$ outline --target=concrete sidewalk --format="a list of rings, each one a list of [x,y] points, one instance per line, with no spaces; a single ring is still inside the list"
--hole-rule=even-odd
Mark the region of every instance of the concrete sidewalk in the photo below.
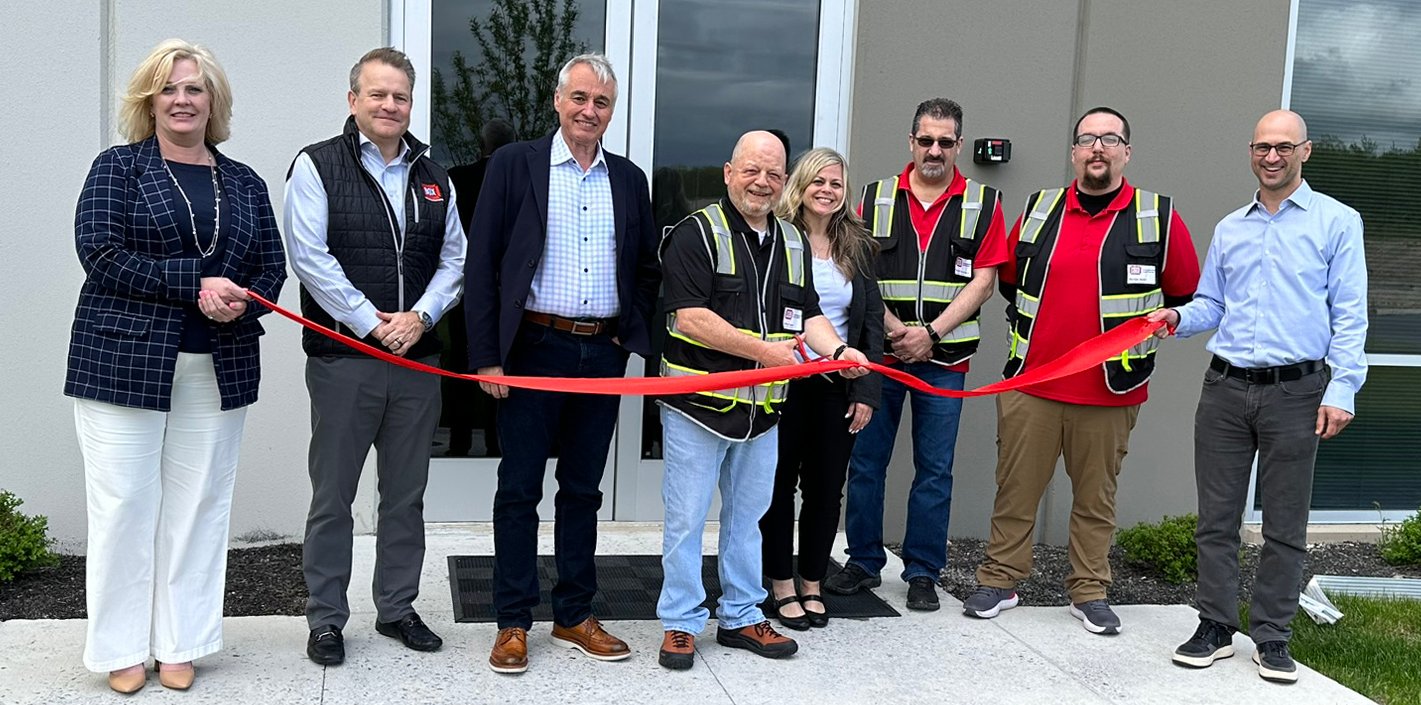
[[[785,705],[804,702],[840,703],[1047,704],[1248,703],[1256,705],[1368,704],[1372,702],[1304,666],[1296,685],[1284,686],[1262,682],[1251,659],[1252,645],[1245,636],[1235,636],[1236,656],[1204,670],[1179,669],[1168,661],[1172,649],[1191,634],[1197,623],[1193,609],[1182,606],[1125,606],[1117,608],[1125,627],[1118,637],[1088,634],[1064,607],[1017,608],[988,621],[965,618],[955,599],[945,595],[942,611],[923,614],[905,610],[906,586],[895,578],[902,566],[891,554],[879,594],[905,616],[867,620],[835,619],[826,629],[794,634],[801,651],[788,661],[772,661],[716,645],[713,622],[699,640],[695,668],[675,673],[656,665],[661,630],[658,622],[608,622],[606,627],[632,645],[633,657],[620,663],[600,663],[554,645],[547,639],[548,624],[536,624],[530,638],[530,670],[514,677],[492,673],[485,664],[497,629],[491,624],[453,624],[446,556],[490,554],[492,541],[490,525],[430,525],[422,594],[415,607],[446,643],[434,654],[416,653],[374,632],[370,592],[374,537],[357,537],[351,603],[355,612],[345,631],[347,662],[324,670],[305,659],[306,624],[298,617],[254,617],[225,619],[225,650],[197,662],[198,680],[190,692],[165,691],[154,678],[130,702],[299,703],[370,705],[437,703],[717,703]],[[0,704],[113,703],[123,698],[107,689],[105,677],[87,672],[80,661],[85,628],[83,620],[0,622]],[[659,524],[602,524],[599,554],[658,554],[660,546]],[[551,524],[540,533],[540,552],[552,552]],[[714,535],[707,536],[706,553],[714,551]]]

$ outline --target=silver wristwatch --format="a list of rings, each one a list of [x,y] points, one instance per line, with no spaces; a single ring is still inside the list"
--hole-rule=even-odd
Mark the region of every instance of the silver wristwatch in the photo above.
[[[421,311],[418,314],[423,326],[424,332],[428,332],[434,327],[435,323],[428,313]]]

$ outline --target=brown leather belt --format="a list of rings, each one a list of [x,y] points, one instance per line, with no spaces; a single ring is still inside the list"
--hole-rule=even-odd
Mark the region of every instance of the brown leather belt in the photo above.
[[[616,326],[616,319],[592,319],[584,320],[572,319],[550,314],[532,311],[524,311],[523,320],[534,324],[548,327],[575,335],[592,336],[603,334],[610,334]]]

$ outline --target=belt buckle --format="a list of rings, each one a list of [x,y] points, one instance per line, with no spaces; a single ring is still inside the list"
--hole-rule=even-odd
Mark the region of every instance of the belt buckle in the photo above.
[[[586,336],[595,335],[599,330],[600,322],[594,322],[575,320],[571,320],[572,328],[570,332],[575,335],[582,335]]]
[[[1278,374],[1278,368],[1257,368],[1257,369],[1247,369],[1247,381],[1252,384],[1265,385],[1270,385],[1277,382]]]

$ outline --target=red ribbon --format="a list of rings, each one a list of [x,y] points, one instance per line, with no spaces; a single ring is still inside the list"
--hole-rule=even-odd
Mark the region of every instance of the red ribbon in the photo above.
[[[285,309],[249,290],[252,299],[281,315],[329,338],[384,361],[409,369],[453,378],[533,390],[612,395],[673,395],[736,388],[835,372],[860,366],[853,361],[821,359],[794,365],[681,377],[582,378],[461,374],[422,364],[393,354],[332,330]],[[864,366],[919,391],[940,396],[963,398],[997,394],[1065,377],[1091,369],[1146,339],[1164,324],[1137,317],[1075,347],[1060,357],[1014,377],[971,390],[962,391],[937,388],[900,369],[872,362]]]

